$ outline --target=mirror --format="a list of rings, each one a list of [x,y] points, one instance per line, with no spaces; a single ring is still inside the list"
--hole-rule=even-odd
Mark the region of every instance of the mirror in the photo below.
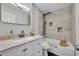
[[[31,14],[31,12],[29,8],[27,10],[26,6],[23,6],[20,2],[19,4],[13,3],[14,4],[8,3],[1,3],[1,21],[7,23],[21,24],[28,25],[30,24]]]

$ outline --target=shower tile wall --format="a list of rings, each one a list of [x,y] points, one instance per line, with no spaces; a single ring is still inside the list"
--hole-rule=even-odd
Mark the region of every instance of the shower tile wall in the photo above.
[[[57,39],[57,36],[62,35],[66,37],[66,40],[71,41],[72,39],[72,32],[71,34],[72,30],[72,17],[71,13],[72,15],[71,8],[66,8],[68,9],[65,9],[53,12],[54,13],[50,14],[45,17],[46,21],[46,37],[50,38],[54,38]],[[58,31],[57,33],[57,29],[58,27],[62,27],[62,33],[61,35]],[[49,25],[50,22],[54,23],[50,26]]]

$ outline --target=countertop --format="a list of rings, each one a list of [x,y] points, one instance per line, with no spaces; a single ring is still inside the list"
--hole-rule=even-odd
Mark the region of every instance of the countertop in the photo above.
[[[0,41],[0,51],[2,51],[8,49],[12,47],[26,43],[27,43],[34,40],[38,39],[43,38],[43,37],[39,35],[34,35],[36,36],[28,36],[24,38],[16,38],[8,40]]]

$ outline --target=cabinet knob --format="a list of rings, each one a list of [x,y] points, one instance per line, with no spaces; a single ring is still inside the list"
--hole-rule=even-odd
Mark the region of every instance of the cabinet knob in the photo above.
[[[26,48],[22,51],[24,52],[28,49]]]

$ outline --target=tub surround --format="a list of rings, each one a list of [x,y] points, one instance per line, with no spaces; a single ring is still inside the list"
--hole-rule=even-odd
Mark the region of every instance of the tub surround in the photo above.
[[[74,56],[74,52],[75,50],[71,43],[67,41],[68,46],[66,47],[60,46],[59,43],[61,41],[54,39],[45,39],[47,40],[43,42],[45,43],[42,44],[43,49],[45,49],[45,51],[48,51],[57,55],[62,56]]]
[[[52,38],[55,39],[59,39],[59,37],[63,37],[61,36],[65,37],[66,40],[72,42],[72,27],[71,29],[72,23],[72,16],[71,7],[68,7],[68,8],[60,10],[53,12],[50,14],[45,16],[46,24],[46,37],[52,39]]]

